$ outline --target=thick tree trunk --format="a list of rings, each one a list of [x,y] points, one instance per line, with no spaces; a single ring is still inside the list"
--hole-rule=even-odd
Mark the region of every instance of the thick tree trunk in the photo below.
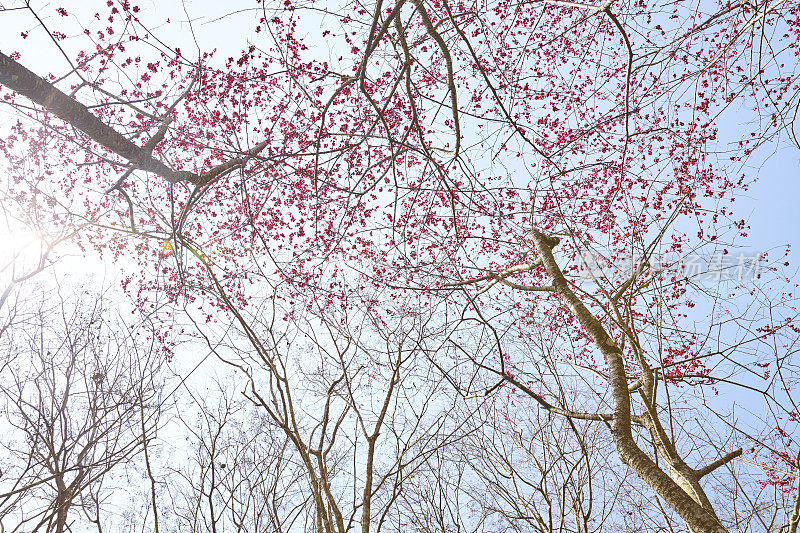
[[[684,521],[693,533],[726,533],[725,529],[711,510],[707,510],[663,471],[655,463],[636,443],[632,435],[631,426],[631,405],[627,377],[625,373],[622,351],[608,334],[602,324],[586,307],[570,288],[552,253],[552,248],[558,241],[534,230],[531,233],[535,247],[544,267],[552,279],[553,286],[562,301],[567,305],[602,353],[609,369],[611,390],[613,401],[613,417],[611,421],[612,436],[620,458],[627,465],[662,498]]]
[[[137,168],[160,175],[169,181],[175,183],[191,177],[191,173],[175,171],[152,156],[150,152],[137,145],[99,119],[85,106],[67,95],[45,80],[4,54],[0,51],[0,84],[30,99],[80,131],[105,148],[126,159]]]

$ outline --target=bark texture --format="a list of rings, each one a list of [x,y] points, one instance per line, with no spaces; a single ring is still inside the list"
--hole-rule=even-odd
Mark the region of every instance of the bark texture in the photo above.
[[[693,533],[725,533],[726,531],[712,510],[705,508],[659,467],[638,445],[632,435],[631,422],[631,403],[627,377],[625,371],[622,351],[607,332],[602,324],[589,310],[571,289],[552,253],[552,247],[559,241],[533,229],[531,234],[537,252],[561,301],[567,305],[600,350],[608,367],[613,405],[612,419],[610,423],[612,434],[620,459],[627,465],[664,500],[684,521]]]

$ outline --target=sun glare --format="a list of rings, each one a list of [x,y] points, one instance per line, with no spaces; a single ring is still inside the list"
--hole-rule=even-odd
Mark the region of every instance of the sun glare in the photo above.
[[[26,268],[34,263],[38,263],[42,250],[43,240],[35,232],[19,228],[12,229],[2,228],[0,231],[0,267],[3,277],[10,275],[15,271],[14,275],[20,275],[20,269]]]

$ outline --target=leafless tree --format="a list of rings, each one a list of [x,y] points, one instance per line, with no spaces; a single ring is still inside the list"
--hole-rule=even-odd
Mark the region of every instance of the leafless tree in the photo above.
[[[0,493],[0,514],[3,524],[12,531],[70,531],[75,521],[86,519],[102,532],[107,507],[117,505],[122,487],[109,480],[109,473],[124,470],[129,462],[142,452],[144,442],[152,438],[159,422],[161,385],[160,370],[164,356],[153,341],[146,342],[112,313],[102,295],[80,289],[81,301],[66,300],[62,288],[40,293],[38,302],[27,302],[27,319],[16,323],[3,339],[2,413],[6,429],[2,436],[3,468]]]

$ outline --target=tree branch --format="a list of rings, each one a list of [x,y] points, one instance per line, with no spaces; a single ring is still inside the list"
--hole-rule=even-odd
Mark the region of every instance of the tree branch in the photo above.
[[[695,470],[698,479],[699,479],[712,472],[716,469],[726,464],[736,458],[742,455],[742,449],[739,448],[710,463],[702,468]]]
[[[191,172],[173,170],[164,163],[154,158],[149,151],[137,145],[92,114],[87,107],[73,99],[45,80],[4,54],[0,51],[0,84],[5,86],[23,95],[82,132],[102,146],[127,160],[137,168],[159,175],[171,183],[176,183],[193,177]]]

